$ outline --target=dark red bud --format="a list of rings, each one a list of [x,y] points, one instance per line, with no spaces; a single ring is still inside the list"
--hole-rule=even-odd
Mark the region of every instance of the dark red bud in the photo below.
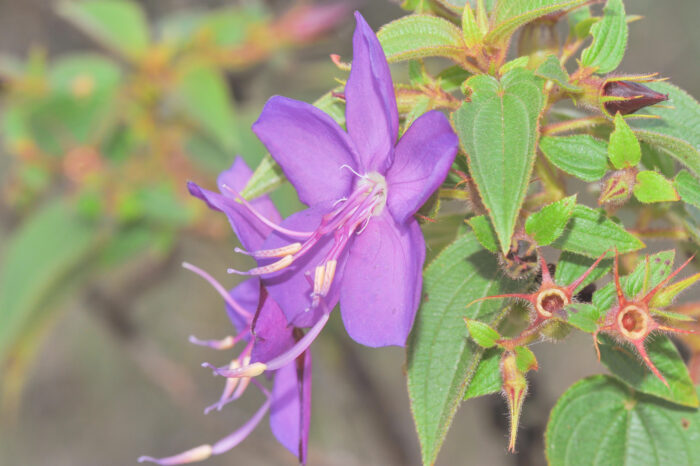
[[[657,92],[642,84],[631,81],[609,81],[604,86],[603,91],[603,95],[607,97],[619,97],[625,99],[605,102],[605,108],[611,115],[615,115],[618,111],[622,114],[629,114],[648,106],[656,104],[660,102],[668,100],[668,94],[662,94]]]

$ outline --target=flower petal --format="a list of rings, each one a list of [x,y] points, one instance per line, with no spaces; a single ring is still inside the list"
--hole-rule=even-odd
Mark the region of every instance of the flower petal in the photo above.
[[[355,149],[350,138],[330,116],[310,104],[279,96],[273,96],[266,104],[259,118],[253,125],[252,129],[269,151],[296,189],[302,202],[310,206],[320,206],[328,209],[339,199],[348,195],[354,175],[349,170],[340,168],[344,165],[354,167]]]
[[[376,36],[362,16],[357,11],[355,15],[357,24],[353,37],[353,58],[351,71],[345,88],[346,108],[346,122],[349,134],[355,144],[360,157],[359,166],[361,172],[366,173],[377,171],[383,174],[390,161],[392,151],[398,135],[398,114],[392,79],[386,57]]]
[[[310,414],[310,391],[311,355],[308,351],[301,356],[304,360],[303,368],[299,370],[296,361],[283,367],[276,372],[272,395],[272,399],[270,411],[270,424],[272,432],[280,443],[299,458],[300,464],[305,464],[306,460]]]
[[[425,256],[425,243],[418,223],[413,219],[402,225],[396,223],[390,214],[385,213],[372,219],[365,230],[356,238],[349,255],[340,293],[341,313],[347,332],[356,342],[373,347],[392,345],[403,346],[411,329],[420,300],[422,280],[421,272]]]
[[[333,244],[333,236],[328,236],[321,239],[308,253],[294,261],[290,266],[280,271],[263,276],[263,283],[270,295],[280,306],[289,322],[299,328],[311,327],[322,315],[323,311],[320,307],[312,311],[307,311],[311,306],[311,299],[312,287],[305,275],[308,271],[313,279],[315,269],[325,258]],[[302,231],[313,231],[320,224],[323,212],[317,209],[311,208],[292,215],[282,222],[281,226],[285,228]],[[289,239],[274,231],[264,244],[263,248],[273,249],[289,244]],[[338,301],[338,286],[332,286],[324,301],[328,309],[332,309]],[[334,283],[339,283],[342,279],[346,254],[342,253],[336,267]]]
[[[242,282],[228,292],[233,300],[252,315],[254,315],[258,307],[260,292],[260,281],[259,277],[253,277]],[[246,330],[250,324],[249,319],[237,312],[228,304],[226,304],[226,311],[232,323],[238,332]]]
[[[263,290],[264,296],[262,305],[254,320],[252,329],[255,339],[255,341],[251,355],[251,363],[261,362],[265,363],[289,350],[295,343],[293,336],[293,327],[289,325],[284,314],[276,302]]]
[[[220,173],[217,179],[217,184],[221,193],[225,196],[235,200],[236,198],[231,191],[232,189],[239,193],[243,191],[251,177],[253,173],[242,157],[238,156],[230,168]],[[265,195],[256,198],[250,201],[253,208],[263,216],[275,223],[281,222],[281,217],[269,196]]]
[[[397,145],[393,162],[386,175],[388,191],[387,206],[398,223],[402,223],[419,209],[444,180],[448,173],[458,149],[458,140],[447,118],[439,111],[430,111],[418,118],[404,134]]]

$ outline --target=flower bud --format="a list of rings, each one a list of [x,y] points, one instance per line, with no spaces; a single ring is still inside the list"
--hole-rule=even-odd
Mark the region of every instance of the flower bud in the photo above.
[[[636,180],[637,169],[633,167],[615,171],[607,175],[601,182],[601,192],[598,201],[599,206],[616,208],[626,203],[632,193]]]
[[[502,356],[501,361],[501,372],[503,383],[502,389],[507,401],[510,415],[510,438],[508,448],[510,452],[514,452],[518,425],[523,403],[527,393],[527,381],[523,374],[518,367],[516,353],[513,351],[505,351]]]
[[[614,97],[618,99],[606,101],[603,105],[609,114],[614,115],[618,112],[624,115],[633,113],[645,107],[656,104],[660,102],[668,100],[668,94],[661,94],[640,83],[632,81],[616,80],[608,80],[603,87],[603,97]]]

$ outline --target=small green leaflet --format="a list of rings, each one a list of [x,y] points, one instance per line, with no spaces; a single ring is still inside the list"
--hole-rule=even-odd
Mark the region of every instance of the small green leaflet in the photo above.
[[[464,396],[465,401],[469,399],[491,394],[501,391],[503,383],[500,368],[500,360],[504,350],[498,346],[485,351],[473,376],[470,384]],[[516,361],[518,368],[523,374],[537,367],[537,362],[535,357],[531,350],[527,347],[516,347]]]
[[[561,235],[573,212],[574,207],[576,204],[576,194],[545,206],[539,211],[530,215],[527,219],[525,225],[525,232],[535,240],[538,245],[542,246],[550,244]]]
[[[499,239],[501,252],[507,253],[515,226],[515,222],[527,190],[534,161],[539,116],[543,105],[542,80],[525,68],[517,68],[504,75],[500,82],[492,77],[484,75],[473,76],[465,83],[471,91],[471,101],[463,104],[452,116],[461,144],[467,155],[470,172],[488,212]]]
[[[441,56],[454,59],[458,62],[465,52],[465,45],[461,30],[453,24],[446,20],[435,16],[425,15],[408,15],[393,21],[383,26],[377,34],[383,49],[389,62],[432,56]]]
[[[496,345],[496,343],[501,337],[499,333],[487,324],[479,321],[464,318],[470,336],[478,345],[484,348],[490,348]]]
[[[641,147],[634,134],[624,119],[618,112],[614,118],[615,129],[610,136],[608,148],[608,155],[611,163],[616,169],[620,169],[637,166],[641,159]]]
[[[471,232],[460,237],[437,256],[424,272],[423,303],[417,315],[416,322],[408,342],[407,359],[408,388],[412,411],[421,445],[423,464],[433,464],[461,400],[484,351],[469,339],[464,317],[489,323],[495,320],[502,306],[502,300],[495,299],[476,302],[467,307],[473,300],[490,295],[513,292],[520,285],[504,279],[494,256],[483,248]]]
[[[625,11],[622,0],[608,0],[603,12],[603,18],[591,27],[591,33],[594,38],[592,44],[582,52],[581,61],[583,66],[594,68],[598,73],[603,74],[613,71],[621,63],[627,44],[628,30]]]
[[[572,136],[542,137],[539,144],[540,149],[550,162],[562,171],[588,182],[600,180],[605,174],[608,168],[607,145],[604,141],[594,138],[588,135],[570,135]]]
[[[551,412],[545,436],[546,457],[550,466],[586,465],[652,465],[657,466],[698,464],[700,460],[700,412],[696,409],[680,407],[656,398],[633,391],[609,376],[597,375],[582,380],[570,387],[560,398]]]
[[[569,76],[565,69],[561,65],[559,59],[554,55],[549,55],[538,67],[535,71],[536,75],[545,79],[553,81],[557,86],[566,91],[575,93],[583,91],[580,87],[569,83]]]
[[[605,252],[615,248],[622,254],[640,249],[645,246],[643,242],[629,233],[621,226],[606,217],[604,213],[581,205],[576,205],[572,214],[572,218],[566,227],[564,234],[552,243],[553,247],[591,257],[596,258]]]

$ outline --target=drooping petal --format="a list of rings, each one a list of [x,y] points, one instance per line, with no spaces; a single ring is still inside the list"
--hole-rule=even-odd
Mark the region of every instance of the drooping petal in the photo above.
[[[253,325],[253,332],[255,339],[255,343],[251,355],[251,363],[262,362],[266,362],[278,356],[291,348],[295,343],[293,336],[293,327],[289,326],[283,312],[274,300],[267,294],[259,311],[255,317]]]
[[[355,15],[357,24],[353,37],[353,58],[351,71],[345,88],[346,106],[346,119],[348,131],[360,156],[359,167],[363,173],[378,171],[383,174],[388,166],[398,134],[398,114],[392,79],[386,58],[377,37],[361,15],[357,11]]]
[[[328,209],[339,199],[348,195],[354,176],[350,170],[341,167],[345,165],[354,169],[355,149],[350,138],[331,117],[319,109],[310,104],[279,96],[273,96],[266,104],[259,118],[253,125],[252,129],[267,148],[297,191],[301,201],[310,206],[318,206]]]
[[[313,310],[306,311],[311,308],[311,299],[312,287],[305,275],[308,272],[313,279],[315,269],[325,258],[333,244],[333,235],[326,235],[305,255],[297,259],[288,267],[280,271],[263,276],[263,283],[270,295],[278,304],[285,314],[287,321],[297,327],[303,328],[312,326],[322,315],[323,311],[320,307]],[[304,231],[313,231],[320,223],[324,212],[314,208],[310,208],[292,215],[283,221],[281,226],[290,229]],[[288,244],[290,239],[274,231],[262,246],[266,249],[272,249]],[[328,309],[332,309],[338,301],[338,286],[332,286],[328,295],[324,300]],[[336,266],[334,284],[340,283],[342,279],[346,255],[344,251],[340,257]]]
[[[421,271],[425,256],[425,245],[420,227],[414,219],[400,226],[386,212],[372,219],[366,229],[356,238],[348,258],[340,294],[341,314],[348,334],[357,342],[372,347],[392,345],[403,346],[412,326],[419,303],[422,280]]]
[[[271,231],[270,227],[261,221],[255,216],[242,204],[233,200],[232,198],[203,188],[192,182],[188,182],[188,188],[190,193],[194,196],[206,202],[209,207],[215,210],[225,213],[234,231],[245,249],[252,251],[257,250]],[[275,209],[273,214],[269,220],[275,221],[279,221],[279,215]]]
[[[272,432],[280,443],[299,458],[300,464],[305,464],[306,460],[310,414],[311,374],[311,354],[307,350],[302,356],[303,364],[294,361],[280,369],[276,372],[272,395],[270,411],[270,424]]]
[[[397,145],[393,163],[386,173],[388,192],[387,205],[397,222],[402,223],[416,212],[445,179],[451,166],[458,149],[458,140],[447,118],[439,111],[430,111],[418,118],[404,134]]]

